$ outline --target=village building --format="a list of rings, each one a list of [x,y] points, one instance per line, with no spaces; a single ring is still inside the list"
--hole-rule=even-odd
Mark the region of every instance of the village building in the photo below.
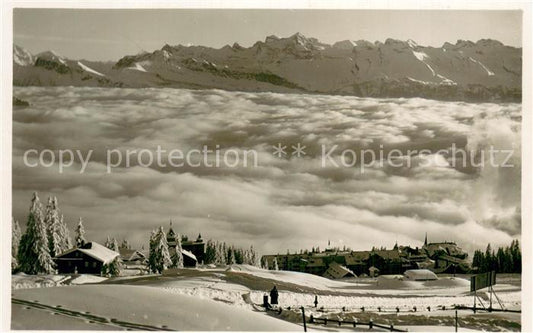
[[[326,271],[323,276],[330,279],[338,279],[352,277],[357,277],[353,272],[346,267],[341,265],[336,262],[332,262]]]
[[[452,242],[428,243],[426,234],[424,245],[420,248],[416,247],[394,245],[393,249],[374,249],[367,251],[353,251],[331,248],[328,241],[328,247],[322,252],[315,251],[281,255],[266,255],[262,257],[263,264],[269,269],[274,269],[275,261],[280,270],[296,271],[335,278],[341,274],[338,267],[343,267],[356,276],[366,275],[373,276],[381,275],[402,274],[406,271],[416,269],[427,269],[436,273],[465,273],[470,271],[470,266],[467,260],[467,253]]]
[[[119,247],[119,251],[122,263],[127,267],[132,266],[146,265],[148,261],[146,255],[142,252],[138,250],[133,249],[124,247]]]
[[[203,263],[205,256],[206,248],[206,244],[203,240],[200,233],[195,241],[189,241],[186,235],[181,236],[180,242],[182,250],[181,251],[184,261],[184,267],[196,267],[199,263]],[[167,241],[170,257],[174,256],[176,253],[177,241],[178,243],[177,235],[174,231],[172,227],[172,222],[170,222],[170,226],[169,230],[167,234]]]
[[[111,263],[116,257],[120,255],[118,252],[113,251],[102,245],[95,242],[89,242],[82,246],[70,249],[54,258],[57,268],[59,274],[69,274],[73,273],[86,274],[101,274],[103,265]]]

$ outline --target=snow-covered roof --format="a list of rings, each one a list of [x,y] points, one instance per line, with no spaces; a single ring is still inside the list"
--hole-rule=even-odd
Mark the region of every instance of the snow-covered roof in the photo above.
[[[339,279],[347,276],[351,276],[356,277],[355,273],[354,273],[350,270],[344,266],[341,265],[336,262],[332,262],[323,276],[328,278],[335,279]]]
[[[424,280],[437,280],[438,278],[435,273],[427,269],[415,269],[413,270],[409,270],[405,271],[404,276],[411,280],[419,281]]]
[[[59,258],[75,251],[79,251],[105,264],[110,262],[120,255],[118,252],[113,251],[102,245],[98,243],[94,242],[89,242],[80,248],[76,247],[69,250],[56,257]]]
[[[185,255],[189,257],[190,258],[195,259],[193,260],[198,261],[196,257],[192,252],[182,249],[181,251],[183,255]]]

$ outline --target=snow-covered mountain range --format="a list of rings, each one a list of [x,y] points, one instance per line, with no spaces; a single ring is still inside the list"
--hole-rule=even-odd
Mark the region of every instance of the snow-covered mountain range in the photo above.
[[[164,45],[160,50],[125,56],[115,63],[67,59],[51,51],[34,55],[15,45],[13,49],[14,85],[23,86],[64,86],[150,87],[201,88],[215,88],[228,90],[314,93],[380,97],[419,97],[448,100],[489,101],[521,101],[522,49],[504,45],[496,40],[484,39],[475,42],[459,40],[455,44],[445,43],[440,47],[421,46],[412,40],[404,41],[388,39],[384,42],[376,42],[343,40],[330,45],[298,33],[286,38],[267,36],[264,42],[259,41],[247,48],[236,43],[218,49],[202,46]]]

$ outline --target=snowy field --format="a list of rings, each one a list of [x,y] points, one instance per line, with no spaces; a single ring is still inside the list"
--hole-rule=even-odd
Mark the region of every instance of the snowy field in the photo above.
[[[139,325],[177,330],[205,330],[302,331],[300,306],[305,306],[307,316],[312,315],[317,318],[367,321],[371,319],[375,322],[416,331],[440,330],[453,331],[454,305],[472,305],[473,298],[469,293],[469,282],[459,277],[441,277],[438,281],[422,282],[405,282],[404,286],[399,286],[400,281],[395,281],[394,285],[382,283],[389,279],[354,279],[343,281],[335,281],[303,273],[279,271],[268,271],[244,265],[234,265],[229,268],[207,269],[187,269],[167,272],[169,274],[109,279],[96,284],[98,278],[78,277],[79,281],[95,284],[52,287],[17,289],[12,291],[14,299],[33,303],[13,304],[13,328],[32,329],[43,327],[54,329],[67,328],[78,329],[122,329]],[[470,311],[459,311],[461,328],[477,330],[520,330],[520,315],[512,313],[479,313],[475,315]],[[496,292],[507,309],[521,309],[521,293],[518,276],[507,276],[504,283],[495,285]],[[280,291],[280,304],[283,309],[282,314],[266,313],[261,311],[262,296],[275,284]],[[325,330],[324,326],[310,324],[311,330]],[[318,296],[318,308],[313,308],[314,295]],[[488,294],[481,292],[481,296],[488,304]],[[354,330],[342,326],[339,330]],[[50,307],[38,309],[39,304]],[[72,311],[65,315],[61,310]],[[417,306],[417,312],[413,312],[413,306]],[[396,313],[396,306],[401,312]],[[26,318],[36,318],[30,321]]]

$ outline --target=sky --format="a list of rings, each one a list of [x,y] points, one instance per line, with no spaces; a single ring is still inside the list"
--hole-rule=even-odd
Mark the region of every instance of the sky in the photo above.
[[[344,39],[358,40],[383,41],[389,38],[404,40],[411,39],[424,46],[440,46],[445,42],[454,42],[460,39],[476,41],[485,38],[495,39],[512,46],[521,46],[521,11],[468,11],[362,10],[251,10],[137,9],[106,9],[102,10],[88,9],[14,9],[14,43],[34,53],[51,50],[72,59],[115,61],[125,55],[158,49],[166,43],[172,45],[189,44],[219,47],[236,42],[244,46],[249,46],[269,35],[290,36],[297,32],[330,44]]]

